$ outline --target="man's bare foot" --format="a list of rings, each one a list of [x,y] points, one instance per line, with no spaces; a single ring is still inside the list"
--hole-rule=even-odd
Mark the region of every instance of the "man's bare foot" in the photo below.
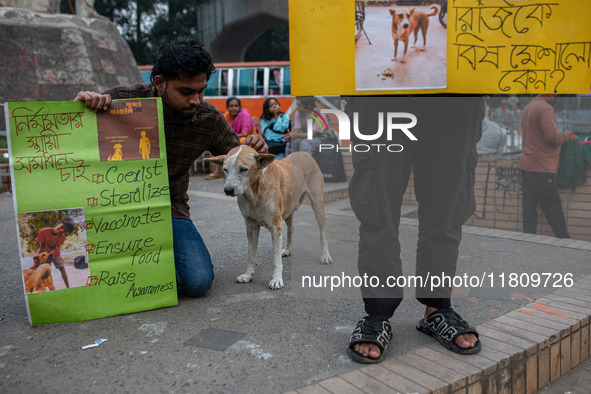
[[[360,319],[356,327],[351,336],[347,352],[350,358],[354,361],[362,363],[377,363],[382,361],[389,342],[392,338],[392,331],[391,326],[388,320],[373,316],[366,316]]]
[[[381,350],[380,349],[376,344],[368,343],[361,343],[353,345],[353,349],[357,352],[365,357],[369,357],[373,359],[375,359],[379,358],[381,354]]]
[[[455,342],[460,348],[465,349],[472,348],[477,344],[478,339],[475,334],[468,333],[466,334],[462,334],[457,337]],[[437,308],[426,306],[424,318],[425,320],[434,312],[438,310]]]

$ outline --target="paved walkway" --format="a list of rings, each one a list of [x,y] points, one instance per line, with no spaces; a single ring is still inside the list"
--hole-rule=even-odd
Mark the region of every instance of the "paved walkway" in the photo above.
[[[558,379],[573,369],[588,368],[589,353],[591,281],[590,243],[467,227],[460,250],[457,275],[495,280],[492,286],[458,286],[454,291],[453,306],[480,331],[484,349],[476,356],[458,357],[413,328],[424,312],[410,290],[392,320],[395,335],[384,363],[367,367],[350,361],[346,354],[347,339],[364,310],[358,288],[311,288],[301,285],[305,275],[356,276],[357,221],[344,200],[327,203],[327,219],[331,254],[335,262],[329,266],[321,266],[318,233],[311,208],[303,206],[296,215],[293,255],[284,259],[285,288],[276,292],[266,289],[272,271],[270,235],[262,230],[259,252],[260,260],[253,283],[236,285],[234,278],[245,270],[247,248],[244,224],[234,199],[222,195],[223,182],[192,178],[190,189],[192,218],[208,246],[214,260],[216,279],[210,294],[200,299],[179,298],[179,306],[85,322],[33,327],[27,321],[19,269],[13,206],[10,194],[0,195],[0,235],[4,245],[0,252],[0,327],[0,393],[46,392],[245,392],[250,393],[303,392],[496,392],[532,392],[551,383],[550,390],[566,381]],[[403,219],[400,235],[404,273],[413,274],[418,223],[413,219]],[[557,274],[546,286],[510,287],[507,279],[511,273],[544,274]],[[80,348],[97,338],[109,339],[101,346],[86,350]],[[568,273],[574,280],[574,286],[558,288]],[[504,273],[506,279],[505,288],[498,282]],[[342,186],[328,185],[338,194]]]

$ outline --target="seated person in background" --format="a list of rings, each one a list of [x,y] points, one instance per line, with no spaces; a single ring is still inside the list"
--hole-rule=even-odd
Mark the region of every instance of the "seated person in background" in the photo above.
[[[284,138],[289,129],[290,121],[289,116],[281,111],[279,102],[274,98],[271,97],[266,99],[263,105],[263,111],[260,118],[260,124],[263,136],[269,148],[269,153],[274,154],[277,160],[279,160],[285,156],[285,148],[287,143]]]
[[[284,137],[286,141],[290,142],[292,152],[300,151],[309,153],[313,155],[317,153],[321,142],[320,135],[325,132],[330,132],[322,128],[313,117],[314,111],[316,111],[317,118],[320,117],[321,122],[327,118],[319,114],[319,109],[315,104],[315,98],[312,96],[309,97],[301,97],[297,99],[297,108],[293,120],[293,127],[291,132]],[[308,119],[312,119],[313,129],[313,139],[307,139],[307,125]]]
[[[226,102],[226,107],[228,111],[224,113],[224,115],[234,131],[238,136],[241,144],[244,144],[248,135],[258,134],[253,120],[249,112],[246,108],[241,108],[241,101],[236,97],[229,97]]]
[[[257,130],[249,112],[246,108],[242,109],[240,100],[236,97],[229,97],[226,102],[227,111],[223,115],[239,138],[241,144],[245,144],[248,136],[257,134]],[[221,179],[223,176],[222,171],[222,167],[210,162],[211,173],[203,179],[208,180]]]

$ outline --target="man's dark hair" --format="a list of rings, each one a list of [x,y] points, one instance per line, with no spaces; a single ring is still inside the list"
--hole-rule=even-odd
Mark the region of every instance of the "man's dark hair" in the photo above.
[[[159,49],[152,70],[150,79],[153,84],[155,75],[160,75],[166,80],[172,80],[180,77],[191,78],[199,74],[205,73],[207,81],[215,70],[211,56],[201,43],[191,37],[181,36],[162,45]]]
[[[67,233],[72,233],[72,232],[74,229],[74,222],[72,218],[70,217],[66,217],[58,221],[58,225],[59,223],[63,224],[66,229]]]

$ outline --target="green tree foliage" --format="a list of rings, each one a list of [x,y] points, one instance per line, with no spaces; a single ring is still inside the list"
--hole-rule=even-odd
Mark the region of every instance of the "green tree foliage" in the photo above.
[[[128,43],[138,64],[153,64],[154,58],[160,45],[172,39],[182,35],[190,36],[199,40],[197,32],[197,15],[200,5],[210,0],[137,0],[133,1],[121,0],[95,0],[94,6],[98,14],[106,17],[116,24],[120,32]],[[289,60],[289,34],[287,24],[267,31],[252,44],[246,52],[244,61]],[[61,12],[68,13],[75,2],[74,0],[61,0]]]
[[[96,0],[94,6],[96,10],[99,14],[107,17],[117,25],[122,35],[128,43],[138,64],[152,64],[154,55],[149,45],[150,41],[150,32],[145,30],[149,29],[150,25],[149,21],[156,17],[156,5],[160,3],[156,0],[138,0],[134,1],[116,0]]]
[[[179,36],[189,36],[198,39],[196,22],[198,9],[199,5],[207,1],[205,0],[168,0],[168,12],[159,15],[156,20],[149,34],[150,39],[149,48],[152,54],[152,60],[156,53],[159,46]]]
[[[122,35],[127,41],[138,64],[152,64],[158,48],[161,44],[181,35],[191,36],[197,39],[196,19],[198,5],[207,0],[170,0],[166,1],[148,0],[127,1],[123,0],[95,0],[95,8],[99,14],[105,16],[117,25]]]

